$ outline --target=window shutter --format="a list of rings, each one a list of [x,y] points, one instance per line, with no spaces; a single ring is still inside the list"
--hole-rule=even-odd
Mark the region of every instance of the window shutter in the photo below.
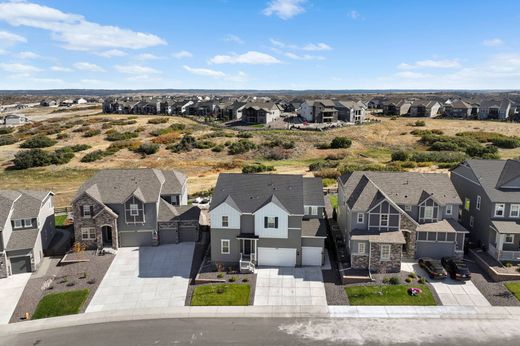
[[[94,215],[94,206],[91,205],[90,208],[90,214],[92,218]]]
[[[266,217],[264,217],[264,228],[268,228],[268,218]]]
[[[84,213],[83,206],[80,206],[80,214],[82,218],[84,215]]]
[[[275,228],[278,228],[278,217],[275,217]]]

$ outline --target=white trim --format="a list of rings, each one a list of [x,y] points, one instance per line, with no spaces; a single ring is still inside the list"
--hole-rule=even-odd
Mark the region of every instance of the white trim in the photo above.
[[[480,212],[481,204],[481,196],[479,195],[477,195],[476,206],[476,210],[479,210]]]
[[[514,234],[505,234],[504,237],[504,244],[514,244]],[[512,237],[511,238],[511,241],[507,241],[508,236]]]
[[[14,221],[14,227],[12,228],[17,229],[23,228],[23,223],[21,219],[12,220]],[[17,225],[17,222],[19,222],[19,225]]]
[[[453,215],[453,205],[449,204],[447,205],[446,206],[446,215],[451,215],[449,216]]]
[[[359,242],[358,245],[357,254],[364,254],[362,255],[366,254],[366,243],[362,242]]]
[[[230,254],[230,240],[228,239],[221,239],[221,254]],[[227,250],[225,253],[224,248],[224,244],[227,243]]]
[[[84,218],[91,218],[94,216],[92,215],[91,214],[91,207],[93,207],[93,205],[92,205],[87,204],[82,206],[83,211],[82,216]],[[85,212],[88,210],[88,213]]]
[[[412,211],[412,205],[405,205],[405,211],[409,212]]]
[[[138,204],[134,203],[131,203],[129,206],[130,217],[131,216],[139,216],[139,208]]]
[[[364,213],[360,212],[358,212],[357,215],[357,223],[359,224],[363,224],[364,222]]]
[[[423,219],[428,220],[433,220],[434,216],[435,206],[424,206],[424,212]]]
[[[96,240],[97,237],[96,233],[96,228],[92,227],[82,227],[81,229],[80,227],[81,236],[82,240]]]
[[[224,228],[229,228],[229,216],[227,215],[222,215],[221,218],[221,227]],[[224,219],[225,217],[225,221],[224,223]]]
[[[389,244],[381,244],[380,247],[380,261],[390,261],[391,257],[391,245]],[[384,250],[384,249],[388,249],[388,256],[383,256]]]
[[[379,219],[379,228],[384,227],[388,228],[389,226],[389,224],[390,214],[385,213],[381,213]],[[386,218],[386,223],[387,224],[383,225],[383,216],[387,217]]]
[[[494,217],[501,217],[501,218],[505,217],[505,212],[506,204],[504,203],[496,203],[495,206],[494,213]],[[498,215],[497,212],[500,208],[498,207],[501,206],[502,211],[502,215]]]
[[[510,207],[510,217],[513,218],[519,218],[520,216],[520,204],[511,204]],[[513,215],[513,207],[517,208],[516,209],[517,214],[515,215]]]

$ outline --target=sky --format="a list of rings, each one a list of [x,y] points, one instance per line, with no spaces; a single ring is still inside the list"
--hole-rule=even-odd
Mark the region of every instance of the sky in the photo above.
[[[0,90],[74,88],[97,89],[296,89],[520,89],[520,1],[516,0],[487,0],[177,0],[110,0],[0,1]]]

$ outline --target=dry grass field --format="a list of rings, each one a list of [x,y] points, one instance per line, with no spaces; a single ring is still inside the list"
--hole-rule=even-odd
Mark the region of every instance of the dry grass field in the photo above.
[[[18,143],[0,146],[0,188],[47,188],[56,192],[56,204],[61,207],[69,204],[79,186],[99,169],[110,168],[137,168],[146,167],[181,170],[189,176],[190,192],[206,191],[213,186],[219,172],[240,172],[243,165],[257,162],[274,166],[277,173],[293,173],[311,175],[309,164],[323,159],[330,155],[342,155],[341,164],[384,164],[390,162],[392,151],[399,149],[426,150],[410,132],[418,128],[411,125],[416,119],[405,118],[391,119],[381,118],[379,123],[341,128],[320,132],[276,130],[249,131],[254,136],[247,139],[261,148],[237,155],[229,155],[226,147],[220,152],[215,152],[210,149],[196,149],[186,152],[173,153],[162,143],[158,152],[148,156],[125,149],[97,161],[86,163],[80,161],[85,154],[98,150],[106,150],[112,142],[105,140],[107,131],[128,132],[138,131],[138,141],[144,143],[151,142],[155,137],[150,132],[166,128],[174,124],[183,124],[186,128],[170,133],[174,143],[187,133],[197,139],[211,141],[213,146],[240,141],[237,130],[223,130],[200,124],[186,118],[176,117],[167,117],[168,123],[150,125],[149,120],[160,116],[102,115],[100,107],[81,108],[57,112],[51,108],[37,108],[23,111],[38,124],[54,126],[50,124],[69,125],[59,133],[68,138],[57,139],[57,133],[48,136],[58,141],[55,145],[43,150],[53,150],[66,146],[87,144],[92,147],[85,151],[75,153],[75,157],[67,164],[20,170],[10,170],[11,162],[22,140],[31,136],[23,135]],[[495,122],[434,119],[427,119],[426,126],[419,129],[442,130],[446,136],[465,131],[480,131],[495,132],[510,136],[520,136],[520,124]],[[262,145],[276,140],[295,143],[294,148],[283,151],[288,158],[281,160],[272,160],[268,154],[270,149]],[[344,136],[353,140],[350,149],[317,149],[316,144],[329,143],[336,136]],[[512,149],[500,149],[500,155],[503,159],[520,157],[520,148]],[[107,126],[103,124],[117,120],[135,122],[132,124]],[[411,169],[419,171],[437,171],[435,164]],[[91,137],[84,137],[85,130],[80,127],[102,132]],[[38,133],[38,126],[33,133]],[[218,137],[210,137],[216,133]]]

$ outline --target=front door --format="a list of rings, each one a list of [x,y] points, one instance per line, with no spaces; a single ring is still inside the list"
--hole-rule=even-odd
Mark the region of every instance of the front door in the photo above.
[[[112,227],[108,226],[104,226],[102,227],[102,231],[103,243],[106,244],[112,244]]]

